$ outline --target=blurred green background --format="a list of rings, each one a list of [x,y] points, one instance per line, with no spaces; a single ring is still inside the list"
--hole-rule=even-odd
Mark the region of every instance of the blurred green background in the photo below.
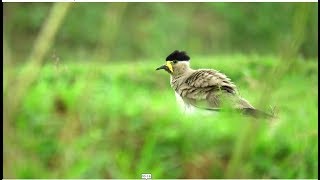
[[[4,77],[3,81],[4,115],[4,158],[3,162],[4,178],[141,178],[141,173],[151,173],[153,179],[164,178],[318,178],[318,3],[3,3],[3,27]],[[275,107],[278,118],[271,122],[264,119],[252,119],[230,112],[222,112],[212,115],[195,114],[185,115],[179,111],[167,73],[154,70],[163,64],[166,56],[176,49],[187,51],[191,58],[191,67],[216,69],[228,75],[238,87],[241,95],[247,99],[257,108],[270,112],[270,106]]]

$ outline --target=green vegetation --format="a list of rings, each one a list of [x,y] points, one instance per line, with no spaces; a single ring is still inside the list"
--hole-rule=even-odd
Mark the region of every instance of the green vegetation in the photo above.
[[[318,178],[317,98],[318,69],[316,61],[297,61],[299,69],[276,79],[276,88],[268,94],[261,94],[261,84],[279,61],[274,57],[247,56],[235,55],[236,56],[194,57],[193,66],[198,67],[212,67],[228,74],[240,88],[240,93],[254,104],[259,104],[259,96],[269,96],[271,104],[277,107],[279,119],[272,121],[249,119],[226,111],[213,115],[198,115],[186,116],[180,113],[176,104],[174,94],[168,83],[169,77],[165,72],[154,71],[161,62],[118,63],[113,65],[89,64],[48,64],[43,67],[37,80],[24,98],[16,119],[12,124],[13,131],[9,134],[14,137],[8,145],[13,148],[12,161],[14,168],[9,171],[17,178],[140,178],[141,173],[152,173],[153,178]],[[261,109],[268,110],[267,104]]]
[[[141,178],[141,173],[151,173],[153,179],[164,178],[318,178],[318,16],[318,3],[4,3],[4,31],[3,35],[4,67],[3,91],[4,105],[4,137],[3,162],[4,178]],[[193,68],[213,68],[227,74],[238,87],[240,94],[261,110],[270,112],[273,106],[278,118],[272,121],[251,118],[225,110],[219,113],[186,115],[179,111],[174,93],[169,84],[169,74],[154,70],[163,63],[166,56],[175,49],[188,51]]]
[[[292,26],[296,23],[304,29],[304,40],[299,48],[299,54],[311,58],[318,57],[318,3],[73,3],[60,28],[52,50],[48,53],[49,57],[56,53],[71,60],[95,61],[92,58],[106,62],[115,59],[119,60],[136,61],[153,57],[161,57],[176,49],[183,49],[192,54],[210,55],[218,53],[229,53],[234,52],[270,54],[281,52],[291,38],[295,36]],[[29,45],[37,35],[50,10],[52,3],[5,3],[4,8],[4,22],[8,22],[4,28],[13,51],[20,51],[16,55],[16,61],[25,61],[25,57],[33,47]],[[302,10],[306,17],[303,21],[295,20],[295,14]]]

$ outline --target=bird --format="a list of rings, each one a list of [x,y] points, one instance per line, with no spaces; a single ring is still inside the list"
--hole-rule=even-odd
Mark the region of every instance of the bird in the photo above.
[[[244,114],[254,117],[272,117],[273,115],[267,113],[257,109],[244,98],[240,96],[236,86],[231,80],[231,79],[224,74],[214,69],[192,69],[190,66],[190,56],[184,51],[175,50],[167,56],[165,64],[155,69],[158,70],[164,70],[170,74],[170,84],[174,91],[179,104],[183,105],[186,112],[194,112],[195,109],[201,109],[211,111],[219,111],[223,108],[230,108],[238,111]]]

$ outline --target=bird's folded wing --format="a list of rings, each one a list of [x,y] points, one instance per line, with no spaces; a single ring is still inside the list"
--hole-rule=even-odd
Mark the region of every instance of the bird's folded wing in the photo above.
[[[181,87],[182,91],[182,96],[188,103],[200,108],[209,110],[219,108],[222,106],[227,107],[232,107],[238,109],[245,109],[243,108],[251,109],[255,108],[246,100],[242,97],[238,96],[236,87],[227,76],[215,70],[202,69],[196,71],[189,76],[185,81],[185,87]]]
[[[189,76],[185,81],[186,84],[191,87],[200,88],[211,88],[212,91],[214,89],[218,90],[222,90],[232,94],[236,94],[236,87],[227,76],[215,70],[206,69],[202,69],[196,71]]]

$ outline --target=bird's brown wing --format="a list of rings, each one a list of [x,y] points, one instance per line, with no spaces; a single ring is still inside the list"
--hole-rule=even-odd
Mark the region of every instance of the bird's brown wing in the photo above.
[[[185,83],[192,87],[199,88],[206,88],[210,87],[214,90],[220,90],[225,91],[228,93],[235,94],[236,92],[236,87],[227,76],[215,70],[203,69],[201,70],[197,70],[186,79]]]
[[[184,100],[193,105],[198,107],[211,108],[219,108],[223,104],[227,104],[233,107],[238,108],[253,108],[253,106],[249,104],[249,102],[242,98],[237,96],[237,91],[236,87],[227,76],[215,70],[206,69],[202,69],[194,72],[186,79],[183,86],[181,86],[181,92],[180,94]]]

